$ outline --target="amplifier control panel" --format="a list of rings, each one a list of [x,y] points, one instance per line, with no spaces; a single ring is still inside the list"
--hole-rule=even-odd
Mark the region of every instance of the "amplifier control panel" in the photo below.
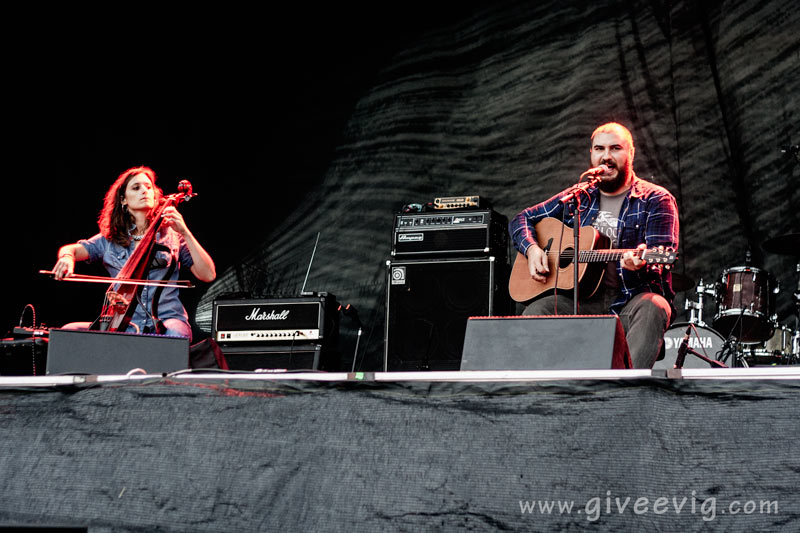
[[[400,216],[397,223],[398,229],[421,227],[463,227],[473,225],[485,225],[487,222],[488,214],[484,213],[478,213],[476,214],[450,215],[435,214],[437,215],[416,215]]]
[[[216,338],[216,342],[246,342],[250,341],[254,342],[273,341],[295,341],[320,340],[320,333],[319,329],[307,329],[305,330],[272,330],[224,331],[217,331]]]

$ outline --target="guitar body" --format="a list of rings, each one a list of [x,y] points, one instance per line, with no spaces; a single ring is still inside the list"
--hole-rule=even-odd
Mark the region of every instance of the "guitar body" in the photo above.
[[[544,282],[539,282],[531,278],[526,257],[522,253],[518,253],[512,269],[509,281],[509,293],[513,300],[526,304],[537,298],[558,292],[563,293],[568,291],[571,296],[574,286],[574,240],[573,229],[564,225],[556,218],[544,218],[535,227],[538,244],[545,250],[553,252],[557,250],[558,254],[548,253],[549,274]],[[594,294],[599,287],[606,268],[606,262],[581,262],[578,267],[579,291],[579,298],[587,298]],[[609,247],[609,239],[590,226],[582,226],[580,233],[579,245],[581,251],[605,249]]]

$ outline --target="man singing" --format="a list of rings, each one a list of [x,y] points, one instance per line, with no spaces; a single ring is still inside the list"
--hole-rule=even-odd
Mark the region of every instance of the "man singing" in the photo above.
[[[588,196],[581,199],[581,226],[591,226],[610,239],[611,248],[634,249],[650,249],[661,246],[678,250],[679,223],[676,201],[666,189],[637,177],[633,169],[635,148],[631,132],[619,123],[607,123],[597,128],[591,136],[591,166],[605,169],[598,184],[588,189]],[[624,329],[634,368],[652,368],[661,348],[664,333],[675,314],[671,276],[668,270],[644,268],[646,263],[638,254],[626,252],[620,261],[608,263],[599,288],[591,297],[579,301],[580,314],[618,314]],[[535,225],[546,217],[558,218],[571,227],[574,223],[573,213],[563,211],[568,204],[560,201],[566,192],[561,192],[548,200],[523,210],[510,221],[509,229],[515,248],[526,257],[531,278],[544,283],[550,273],[546,253],[536,240]],[[525,308],[525,315],[553,315],[556,311],[556,300],[560,313],[573,308],[572,291],[559,290],[557,296],[552,294],[536,299]]]

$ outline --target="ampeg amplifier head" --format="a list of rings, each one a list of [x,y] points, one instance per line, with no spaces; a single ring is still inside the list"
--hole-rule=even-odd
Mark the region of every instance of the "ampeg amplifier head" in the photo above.
[[[321,343],[335,340],[338,330],[338,313],[334,295],[327,293],[318,293],[313,296],[286,297],[231,300],[215,300],[213,304],[212,325],[212,336],[221,346],[236,346],[284,343]]]
[[[421,213],[400,213],[395,216],[392,247],[392,256],[397,257],[467,256],[494,256],[505,262],[507,256],[507,218],[490,209],[471,209],[459,211],[445,211]]]

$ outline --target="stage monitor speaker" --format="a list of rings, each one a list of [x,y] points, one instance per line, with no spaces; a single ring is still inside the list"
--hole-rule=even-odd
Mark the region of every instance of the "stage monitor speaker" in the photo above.
[[[223,351],[230,371],[253,371],[261,369],[310,370],[332,370],[334,363],[320,344],[314,344],[290,345],[286,344],[275,346],[254,346],[224,347]]]
[[[459,258],[387,261],[387,285],[384,345],[384,371],[459,370],[465,333],[468,317],[478,315],[503,315],[508,313],[509,301],[507,290],[508,270],[506,263],[491,256],[479,258]]]
[[[632,367],[628,348],[621,322],[616,315],[584,315],[580,316],[526,316],[497,318],[475,317],[469,319],[466,330],[460,370],[534,370],[593,369],[624,369]]]
[[[121,375],[139,367],[149,374],[168,373],[189,368],[189,339],[182,337],[82,330],[50,329],[46,371],[48,375],[65,374]]]

